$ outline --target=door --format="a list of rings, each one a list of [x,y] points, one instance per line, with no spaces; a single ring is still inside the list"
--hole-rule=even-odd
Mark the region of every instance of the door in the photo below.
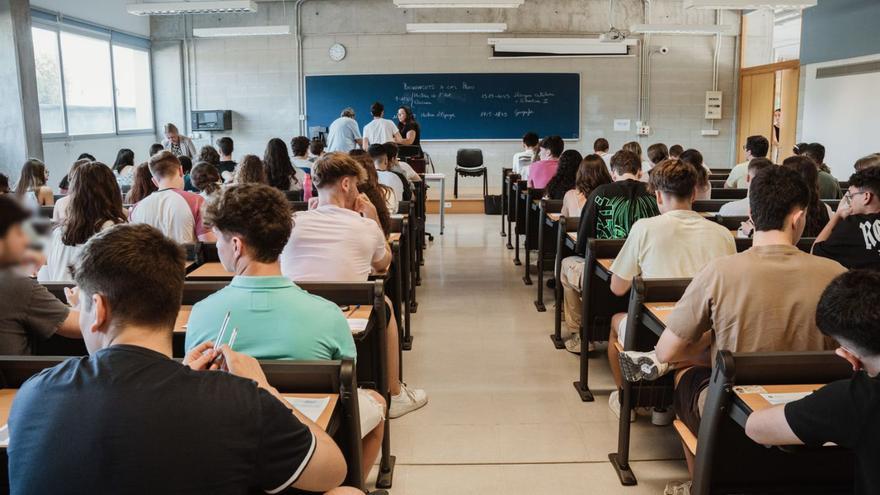
[[[747,136],[760,135],[770,138],[773,125],[773,121],[775,86],[775,71],[750,74],[742,74],[740,88],[740,100],[738,120],[737,145],[737,164],[745,160],[745,152],[741,147],[745,144]]]

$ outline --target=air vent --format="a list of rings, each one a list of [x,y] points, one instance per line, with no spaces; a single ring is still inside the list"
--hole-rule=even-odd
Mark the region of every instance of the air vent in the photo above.
[[[830,67],[818,68],[816,72],[816,79],[822,79],[872,73],[880,72],[880,61],[867,62],[850,64]]]

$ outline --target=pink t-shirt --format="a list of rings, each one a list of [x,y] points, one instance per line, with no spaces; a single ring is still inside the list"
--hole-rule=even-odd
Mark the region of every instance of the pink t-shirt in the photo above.
[[[164,189],[152,193],[141,201],[133,206],[130,215],[131,223],[142,223],[150,225],[161,231],[164,235],[181,244],[193,243],[197,242],[199,236],[208,232],[203,223],[202,214],[205,201],[203,197],[197,194],[177,189]]]
[[[549,159],[532,163],[529,170],[528,188],[541,189],[545,188],[547,184],[556,173],[558,165],[558,159]]]

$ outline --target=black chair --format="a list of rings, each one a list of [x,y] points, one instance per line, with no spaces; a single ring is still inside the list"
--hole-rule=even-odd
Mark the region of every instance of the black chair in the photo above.
[[[487,169],[484,165],[482,151],[479,149],[459,149],[457,153],[454,183],[454,197],[458,199],[458,181],[459,175],[466,177],[483,177],[483,196],[488,196],[488,178]]]

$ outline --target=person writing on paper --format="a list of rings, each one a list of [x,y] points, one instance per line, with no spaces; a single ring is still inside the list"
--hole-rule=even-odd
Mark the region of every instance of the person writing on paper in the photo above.
[[[11,493],[243,493],[258,490],[273,494],[289,488],[324,492],[339,487],[346,474],[346,462],[338,447],[323,430],[291,407],[271,385],[254,358],[231,350],[227,344],[220,347],[226,372],[203,370],[218,357],[211,341],[197,347],[180,364],[172,359],[172,334],[182,298],[185,254],[180,246],[149,225],[119,225],[90,238],[73,270],[78,288],[79,321],[89,355],[69,359],[32,377],[20,387],[9,416],[9,476]]]
[[[196,157],[196,150],[192,140],[188,137],[180,134],[177,127],[173,124],[167,122],[164,127],[164,132],[165,138],[161,143],[164,150],[170,151],[176,156],[186,156],[191,159]]]
[[[875,419],[877,409],[880,405],[880,289],[880,271],[855,270],[843,274],[833,280],[823,292],[815,313],[816,323],[823,334],[839,343],[836,354],[851,363],[855,373],[852,378],[831,383],[800,400],[771,407],[751,414],[746,422],[746,434],[755,442],[765,445],[808,445],[818,447],[830,442],[852,450],[855,455],[855,493],[859,495],[873,494],[880,492],[880,472],[876,468],[880,463],[880,452],[876,447],[880,434],[880,426]]]
[[[282,275],[279,257],[291,233],[292,213],[289,203],[281,192],[267,185],[247,184],[228,187],[207,209],[207,216],[217,238],[217,248],[220,260],[226,270],[236,274],[229,285],[193,306],[186,333],[186,350],[190,351],[211,340],[229,312],[229,328],[239,328],[236,350],[258,359],[337,360],[356,357],[355,344],[346,318],[336,304],[306,292]],[[384,432],[385,402],[382,396],[374,391],[358,389],[358,397],[363,448],[363,474],[367,475],[378,456]]]

